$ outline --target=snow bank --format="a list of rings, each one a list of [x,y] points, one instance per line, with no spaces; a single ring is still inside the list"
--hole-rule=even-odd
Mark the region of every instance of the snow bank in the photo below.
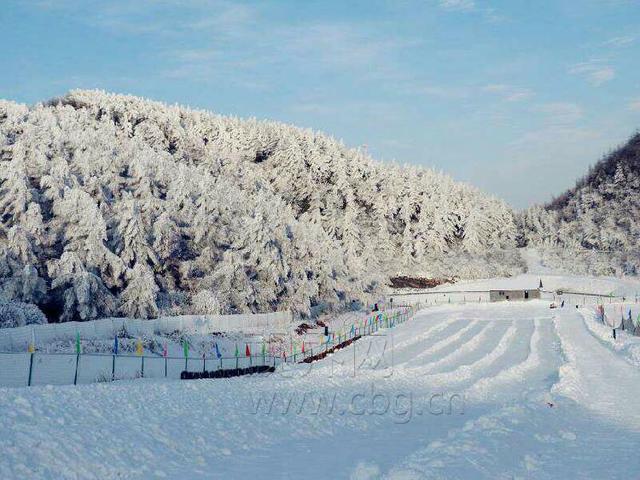
[[[290,311],[256,314],[185,316],[167,317],[150,320],[145,320],[126,318],[108,318],[84,322],[70,322],[54,324],[36,325],[7,329],[0,329],[0,351],[26,351],[30,342],[35,341],[36,346],[45,345],[53,342],[74,340],[78,332],[83,340],[109,340],[123,330],[133,336],[151,336],[155,334],[169,334],[177,331],[182,332],[204,334],[218,332],[238,332],[257,333],[276,331],[286,331],[293,319]]]

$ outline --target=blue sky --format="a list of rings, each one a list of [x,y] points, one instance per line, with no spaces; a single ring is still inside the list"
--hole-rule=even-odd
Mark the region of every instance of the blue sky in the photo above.
[[[188,0],[3,0],[0,6],[0,63],[0,97],[32,104],[75,88],[98,88],[211,110],[217,113],[273,119],[324,131],[352,146],[365,146],[376,159],[429,166],[492,192],[517,207],[545,201],[566,188],[603,154],[626,140],[640,125],[640,0],[509,0],[497,1],[469,0],[266,1]]]

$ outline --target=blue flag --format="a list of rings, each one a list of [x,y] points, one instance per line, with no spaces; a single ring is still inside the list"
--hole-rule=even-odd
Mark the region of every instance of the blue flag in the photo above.
[[[116,335],[114,338],[113,354],[116,355],[118,354],[118,339]]]
[[[351,335],[353,336],[355,333],[355,325],[352,325],[351,330]]]
[[[219,350],[217,342],[213,345],[215,345],[215,348],[216,356],[219,360],[222,356]]]

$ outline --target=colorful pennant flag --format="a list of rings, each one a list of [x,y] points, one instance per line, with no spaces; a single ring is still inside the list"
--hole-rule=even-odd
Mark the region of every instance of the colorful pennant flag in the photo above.
[[[219,360],[222,356],[218,346],[217,342],[213,345],[215,345],[215,350],[216,356]]]
[[[78,355],[82,353],[81,350],[81,348],[80,335],[78,330],[76,333],[76,354]]]
[[[118,343],[118,339],[117,335],[115,336],[114,337],[113,354],[114,355],[118,355],[119,344]]]
[[[163,349],[162,356],[165,358],[167,358],[168,354],[168,345],[166,341],[165,341],[163,345]]]
[[[143,355],[143,345],[141,339],[137,339],[136,344],[136,355],[141,356]]]
[[[245,355],[246,357],[250,357],[251,355],[250,347],[248,343],[247,342],[245,349]]]
[[[183,353],[185,358],[188,358],[189,354],[189,345],[186,339],[184,340],[183,341]]]
[[[235,357],[239,357],[239,351],[237,343],[235,345]]]

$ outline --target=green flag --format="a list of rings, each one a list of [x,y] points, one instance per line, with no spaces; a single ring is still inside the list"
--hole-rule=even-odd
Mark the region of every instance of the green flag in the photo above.
[[[237,343],[236,342],[235,349],[235,356],[237,357],[239,356],[239,352]]]
[[[264,342],[262,342],[262,345],[261,350],[263,357],[266,353],[266,346]]]
[[[188,358],[189,352],[189,346],[187,341],[185,340],[183,340],[183,347],[184,357],[187,358]]]
[[[81,354],[81,350],[80,335],[78,330],[76,333],[76,354]]]

